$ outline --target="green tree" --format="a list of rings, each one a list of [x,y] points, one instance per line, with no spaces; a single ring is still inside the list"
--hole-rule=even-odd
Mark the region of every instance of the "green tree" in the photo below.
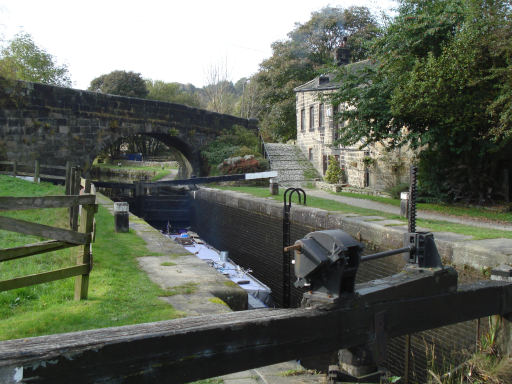
[[[146,87],[148,91],[147,99],[183,104],[194,107],[201,107],[201,103],[197,92],[185,90],[184,86],[179,83],[169,83],[159,80],[146,80]]]
[[[71,86],[71,79],[66,65],[57,65],[53,56],[37,46],[30,35],[25,33],[21,33],[16,35],[7,45],[0,50],[0,75],[5,78],[23,80],[67,87]]]
[[[148,95],[148,90],[145,82],[142,78],[140,73],[130,72],[118,70],[110,73],[102,75],[92,80],[88,90],[91,91],[115,95],[144,98]]]
[[[352,56],[354,61],[360,60],[367,57],[369,41],[379,34],[379,27],[375,18],[366,7],[351,7],[346,9],[334,7],[327,7],[313,13],[310,20],[304,24],[297,24],[293,31],[288,34],[288,40],[276,42],[272,44],[273,53],[271,57],[260,64],[260,71],[252,78],[260,85],[260,101],[262,112],[259,116],[262,128],[268,138],[279,141],[285,141],[296,137],[295,95],[293,89],[298,86],[314,78],[319,70],[333,61],[332,53],[335,48],[339,46],[344,37],[348,37],[348,45],[352,51]]]
[[[493,198],[499,198],[502,168],[511,160],[510,139],[504,114],[510,113],[510,73],[511,7],[506,0],[400,0],[399,14],[375,45],[373,65],[338,69],[342,85],[333,98],[333,103],[352,106],[341,110],[339,118],[350,121],[340,134],[340,143],[348,145],[360,142],[383,142],[392,147],[407,144],[420,150],[420,186],[425,194],[450,200],[467,199],[483,201]]]

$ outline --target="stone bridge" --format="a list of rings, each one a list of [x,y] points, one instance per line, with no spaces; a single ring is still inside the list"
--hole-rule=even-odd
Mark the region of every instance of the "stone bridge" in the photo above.
[[[207,168],[206,160],[201,158],[201,150],[215,139],[223,129],[238,125],[251,129],[257,129],[257,120],[250,120],[171,103],[97,93],[34,83],[17,81],[9,82],[3,80],[0,84],[0,160],[16,160],[20,162],[28,162],[38,159],[41,163],[53,165],[63,165],[68,161],[81,166],[87,171],[99,153],[117,140],[138,134],[144,134],[158,139],[168,146],[177,149],[189,162],[195,175],[205,175]]]

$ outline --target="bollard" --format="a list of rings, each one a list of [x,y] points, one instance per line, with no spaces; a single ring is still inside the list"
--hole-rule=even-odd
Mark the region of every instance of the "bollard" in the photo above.
[[[409,197],[409,193],[407,192],[401,192],[400,197],[400,217],[404,217],[406,218],[408,217]]]
[[[270,179],[270,182],[269,187],[271,195],[278,195],[279,193],[279,186],[278,182],[276,182],[272,179]]]
[[[114,210],[115,230],[116,232],[125,233],[129,232],[129,204],[126,202],[114,202]]]

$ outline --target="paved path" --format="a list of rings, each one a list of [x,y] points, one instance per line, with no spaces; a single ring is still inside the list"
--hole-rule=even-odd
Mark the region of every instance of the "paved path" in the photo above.
[[[337,201],[346,204],[362,208],[366,208],[391,214],[399,215],[400,211],[399,207],[369,200],[337,195],[325,191],[306,189],[307,195]],[[457,216],[445,215],[440,213],[423,211],[419,210],[417,213],[417,217],[422,219],[443,221],[473,226],[477,227],[497,230],[512,231],[512,223],[504,223],[480,221],[476,219]]]

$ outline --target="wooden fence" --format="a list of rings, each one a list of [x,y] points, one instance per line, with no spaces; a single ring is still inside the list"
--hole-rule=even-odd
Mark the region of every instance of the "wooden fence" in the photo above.
[[[15,176],[33,176],[35,182],[39,182],[41,178],[56,180],[65,180],[67,176],[60,175],[56,175],[55,172],[41,173],[41,169],[47,170],[51,170],[66,171],[66,175],[68,173],[71,167],[70,167],[69,163],[65,166],[52,165],[40,164],[39,160],[35,160],[33,164],[19,162],[15,161],[0,161],[0,165],[3,170],[0,170],[0,174],[7,174]]]
[[[58,228],[3,216],[0,216],[0,229],[30,235],[39,236],[50,240],[12,248],[0,249],[0,262],[26,257],[71,247],[82,247],[77,257],[77,265],[48,272],[41,273],[0,281],[0,291],[4,291],[48,282],[76,276],[74,300],[87,299],[89,275],[92,268],[92,257],[91,246],[94,236],[94,215],[97,211],[96,196],[91,191],[91,183],[80,178],[80,170],[74,167],[70,173],[72,182],[66,187],[67,194],[62,196],[26,197],[0,197],[0,211],[57,208],[70,208],[70,229]],[[80,184],[84,186],[84,194],[80,195]]]

